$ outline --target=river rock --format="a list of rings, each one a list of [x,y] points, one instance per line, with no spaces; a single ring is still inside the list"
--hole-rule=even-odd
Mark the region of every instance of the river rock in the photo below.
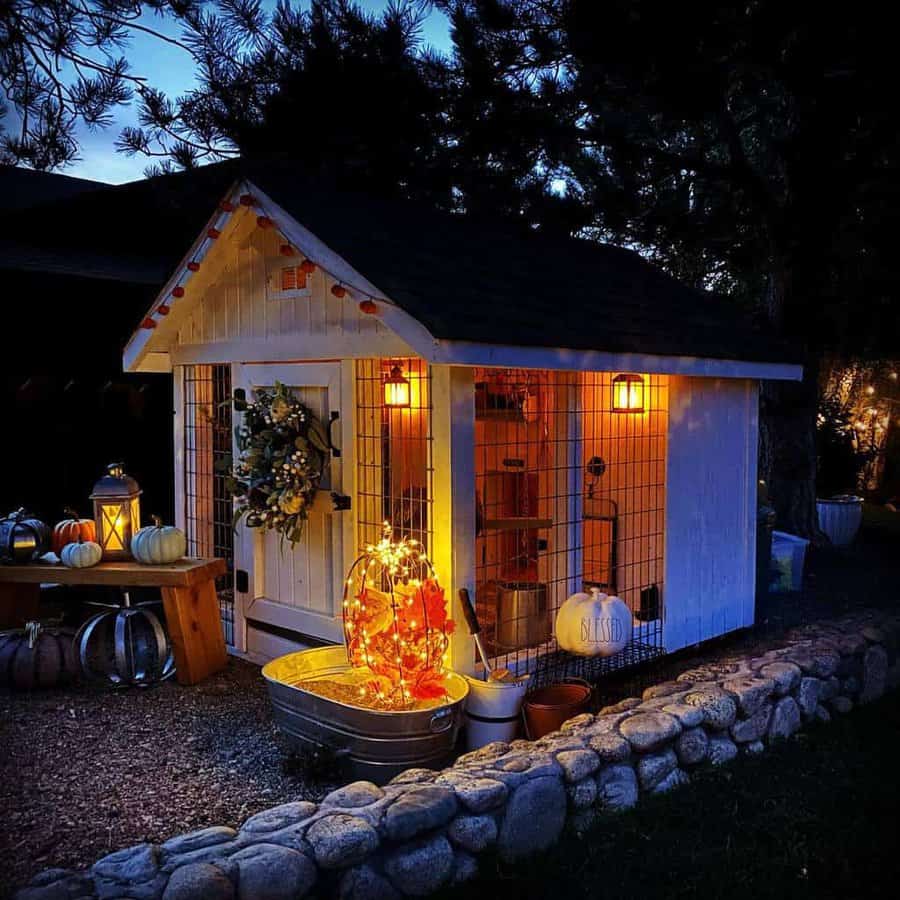
[[[629,742],[615,732],[608,732],[594,735],[589,740],[589,746],[597,755],[602,764],[614,763],[623,761],[630,756],[631,750]]]
[[[235,889],[231,880],[220,868],[208,863],[197,863],[180,867],[173,872],[162,896],[162,900],[224,900],[232,900],[235,896]]]
[[[680,765],[694,765],[703,761],[707,756],[709,740],[705,730],[701,727],[696,727],[685,730],[675,741],[675,751]]]
[[[316,804],[306,801],[297,801],[280,805],[257,814],[246,820],[241,827],[241,832],[259,834],[279,830],[290,825],[304,821],[315,813],[317,808]]]
[[[556,754],[556,759],[562,768],[566,781],[571,784],[580,781],[598,770],[600,766],[600,759],[593,751],[585,749],[566,750]]]
[[[373,783],[368,781],[357,781],[331,792],[322,800],[321,805],[325,807],[356,808],[366,806],[376,802],[385,796],[385,792]]]
[[[73,898],[89,898],[94,896],[94,885],[93,881],[88,873],[58,868],[51,868],[41,872],[34,877],[27,886],[17,891],[13,896],[13,900],[69,900]]]
[[[808,720],[814,716],[815,710],[820,700],[820,690],[822,683],[818,678],[807,676],[801,678],[800,683],[794,695],[796,701],[803,717]]]
[[[694,727],[700,725],[704,720],[703,710],[699,707],[690,705],[682,702],[676,702],[662,707],[662,711],[676,718],[681,726],[685,729]]]
[[[667,681],[659,684],[650,686],[643,691],[642,696],[643,701],[661,697],[666,697],[675,694],[682,694],[689,690],[691,686],[690,682],[680,681]]]
[[[478,861],[476,857],[469,853],[461,851],[456,851],[454,855],[454,862],[453,873],[450,882],[451,885],[460,885],[472,880],[478,875]]]
[[[737,720],[731,728],[731,736],[736,743],[747,743],[760,740],[767,731],[773,707],[770,702],[762,706],[749,718]]]
[[[317,872],[315,864],[300,852],[278,845],[262,843],[249,846],[230,857],[238,866],[238,900],[296,900],[305,896],[316,883]]]
[[[774,661],[762,666],[759,670],[759,674],[773,681],[774,685],[774,693],[779,696],[784,696],[791,692],[801,679],[801,670],[796,664],[784,661]]]
[[[213,826],[172,838],[160,846],[164,856],[179,855],[230,841],[237,835],[235,829],[222,826]]]
[[[400,900],[401,895],[384,876],[369,865],[362,865],[348,870],[343,876],[339,884],[339,900]]]
[[[883,695],[885,690],[888,665],[888,657],[886,652],[881,646],[871,645],[866,650],[863,658],[862,673],[862,686],[859,698],[859,703],[864,704],[877,700]]]
[[[468,851],[475,853],[481,852],[494,843],[497,837],[497,826],[493,817],[488,815],[463,815],[457,817],[449,826],[447,834],[452,843]]]
[[[564,826],[566,811],[566,795],[561,779],[553,776],[544,776],[527,781],[516,788],[508,802],[498,838],[498,850],[502,860],[511,862],[548,847],[556,841]]]
[[[487,778],[465,776],[450,769],[438,777],[434,783],[451,787],[455,792],[457,798],[466,809],[475,813],[481,813],[496,808],[504,803],[508,793],[508,789],[506,785],[499,781]]]
[[[168,879],[159,869],[159,847],[146,843],[111,853],[95,863],[91,870],[98,896],[103,900],[125,896],[135,900],[155,900],[161,893]]]
[[[633,697],[628,697],[616,703],[602,707],[599,712],[598,718],[609,715],[619,714],[629,712],[641,704],[641,698]]]
[[[418,840],[400,847],[387,858],[384,869],[391,882],[402,894],[410,896],[424,896],[437,890],[449,880],[453,870],[454,855],[450,842],[443,836],[439,835],[430,838]]]
[[[639,753],[645,753],[673,740],[681,731],[681,727],[676,718],[664,712],[641,712],[625,720],[620,724],[619,729],[621,735],[628,740],[632,748]]]
[[[740,715],[749,719],[771,696],[775,688],[775,683],[773,679],[763,677],[761,678],[744,677],[725,681],[722,685],[723,689],[733,695],[736,701]]]
[[[738,752],[737,745],[727,735],[721,734],[714,734],[709,738],[708,757],[712,765],[721,765],[730,761],[736,757]]]
[[[801,717],[799,708],[793,697],[788,696],[782,698],[775,704],[769,726],[768,734],[769,740],[775,740],[790,737],[801,727]]]
[[[618,811],[631,808],[637,803],[638,795],[638,785],[636,773],[630,765],[616,764],[602,770],[597,777],[598,801],[600,807],[608,811]]]
[[[652,790],[652,793],[657,794],[666,793],[673,789],[685,784],[690,781],[688,774],[680,768],[676,768],[662,779]]]
[[[572,808],[577,810],[589,808],[594,804],[597,798],[597,787],[596,780],[591,777],[587,777],[582,780],[574,784],[569,785],[566,790],[570,805]]]
[[[655,787],[678,766],[678,760],[675,751],[669,747],[660,752],[647,754],[638,759],[636,765],[637,777],[642,789],[651,790]]]
[[[396,841],[405,840],[442,825],[449,821],[456,813],[457,803],[454,791],[447,787],[434,785],[430,786],[413,787],[399,797],[388,809],[384,819],[384,828],[389,839]]]
[[[705,723],[713,730],[723,730],[729,728],[735,720],[737,710],[735,701],[727,692],[716,688],[702,688],[704,689],[690,691],[683,699],[686,704],[698,707],[703,711]]]
[[[378,847],[379,839],[378,834],[370,824],[362,819],[345,813],[338,813],[320,818],[308,829],[306,837],[313,850],[316,861],[323,869],[343,868],[355,865],[361,862]]]

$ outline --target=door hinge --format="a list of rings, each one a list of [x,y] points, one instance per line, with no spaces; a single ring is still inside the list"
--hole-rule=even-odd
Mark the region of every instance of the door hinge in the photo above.
[[[235,590],[240,593],[247,593],[249,590],[249,576],[247,570],[238,569],[235,573]]]
[[[335,511],[345,511],[351,509],[351,496],[336,492],[332,492],[331,496]]]

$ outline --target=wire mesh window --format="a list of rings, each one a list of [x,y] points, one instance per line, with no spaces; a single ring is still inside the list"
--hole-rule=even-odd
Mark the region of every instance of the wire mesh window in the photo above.
[[[433,489],[431,377],[430,368],[421,360],[414,358],[394,359],[363,359],[356,362],[356,407],[358,543],[361,548],[380,539],[385,521],[392,525],[395,536],[416,539],[427,548],[431,548],[433,523],[432,508]]]
[[[613,374],[476,368],[475,470],[476,474],[476,606],[488,648],[497,665],[534,673],[534,684],[571,674],[594,679],[607,671],[640,662],[662,652],[662,599],[668,387],[665,377],[645,376],[629,385],[632,408],[625,412],[613,411]],[[623,598],[634,614],[634,631],[628,647],[612,658],[573,657],[557,649],[553,635],[556,612],[569,595],[594,587]]]
[[[216,580],[220,611],[226,643],[234,645],[234,617],[232,499],[226,488],[226,477],[231,464],[232,448],[231,375],[230,365],[185,365],[183,382],[184,438],[184,475],[185,521],[189,555],[225,558],[228,564],[228,573]]]

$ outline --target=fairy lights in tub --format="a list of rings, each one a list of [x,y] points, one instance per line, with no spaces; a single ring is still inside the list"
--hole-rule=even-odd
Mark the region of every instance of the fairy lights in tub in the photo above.
[[[359,688],[359,696],[388,709],[408,708],[416,702],[445,696],[445,658],[454,624],[447,614],[445,596],[423,545],[412,538],[395,538],[390,524],[385,522],[381,540],[376,544],[369,544],[352,566],[345,583],[342,604],[345,637],[350,665],[371,674]]]

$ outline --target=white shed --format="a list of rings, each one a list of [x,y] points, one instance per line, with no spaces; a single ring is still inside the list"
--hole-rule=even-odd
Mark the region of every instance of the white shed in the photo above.
[[[780,345],[755,331],[722,299],[684,287],[629,251],[582,241],[519,235],[468,220],[309,183],[288,169],[256,170],[235,184],[186,254],[125,349],[125,370],[174,373],[177,524],[187,532],[191,553],[231,559],[233,576],[220,588],[223,619],[229,646],[259,661],[313,643],[340,641],[342,578],[361,546],[378,538],[383,522],[424,543],[450,596],[465,586],[475,600],[490,652],[501,665],[532,670],[554,655],[553,613],[569,594],[592,584],[624,598],[635,614],[633,650],[671,651],[753,623],[758,386],[761,379],[798,379],[802,372]],[[233,392],[271,386],[283,382],[329,426],[334,449],[301,542],[282,547],[276,534],[232,525],[232,501],[224,483],[237,419],[230,402]],[[457,630],[450,653],[456,670],[473,670],[477,660],[465,629]],[[392,374],[408,384],[408,404],[389,406],[384,383]]]

